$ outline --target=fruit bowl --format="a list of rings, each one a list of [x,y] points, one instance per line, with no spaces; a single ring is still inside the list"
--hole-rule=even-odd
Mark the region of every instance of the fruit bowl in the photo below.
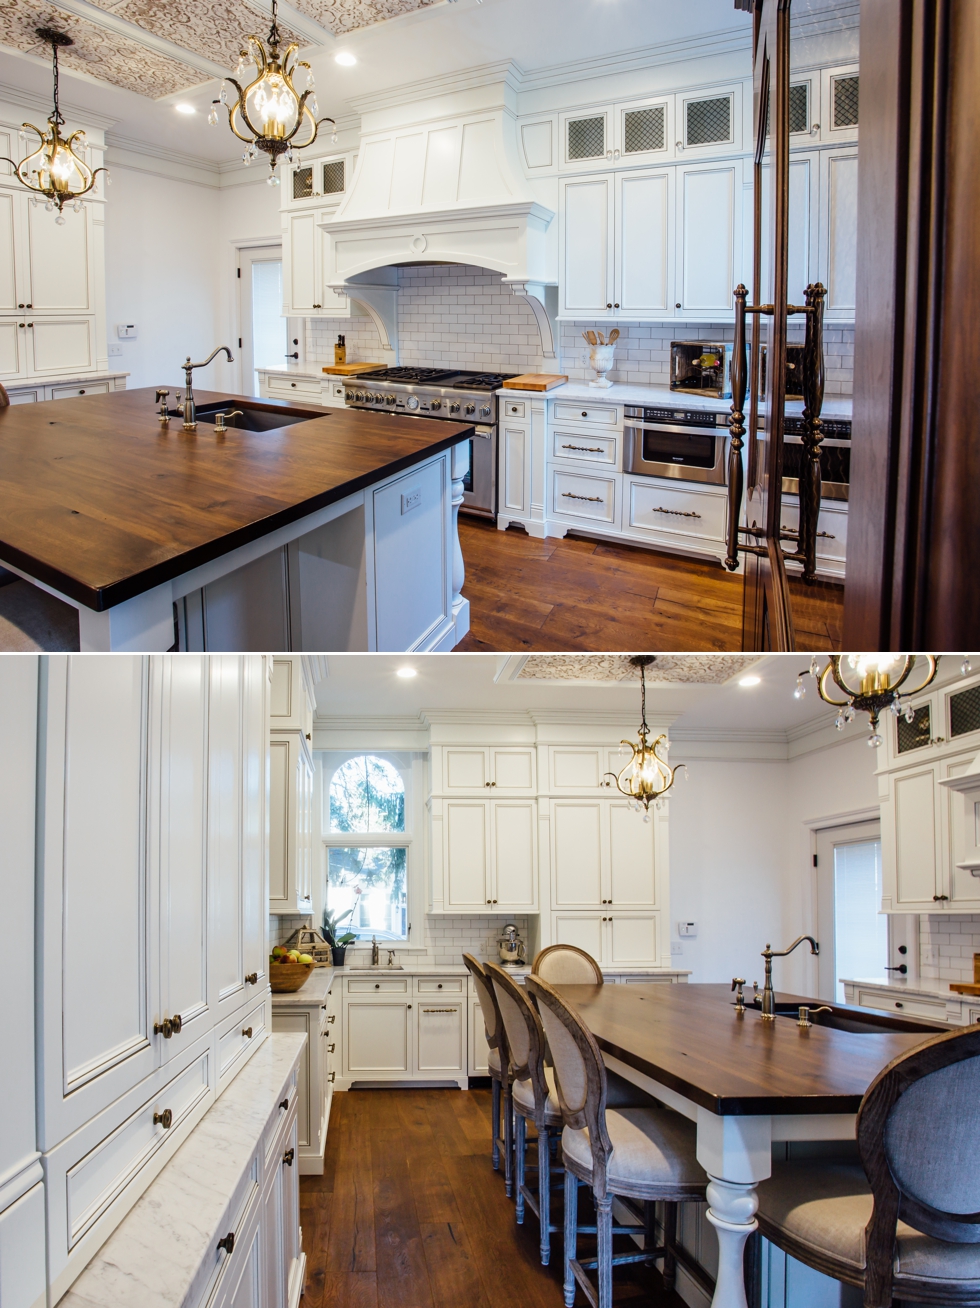
[[[289,993],[297,991],[301,988],[314,969],[314,964],[294,963],[281,964],[274,961],[269,968],[270,987],[273,993]]]

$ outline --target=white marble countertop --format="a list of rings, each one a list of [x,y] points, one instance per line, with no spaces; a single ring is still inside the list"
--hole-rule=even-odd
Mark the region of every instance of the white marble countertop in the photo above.
[[[502,398],[513,397],[614,403],[619,404],[652,405],[691,409],[703,409],[713,412],[730,412],[731,400],[672,391],[667,387],[649,385],[614,383],[609,389],[593,388],[583,381],[571,381],[546,392],[501,389],[496,393]],[[850,418],[852,414],[852,399],[848,396],[825,397],[821,415],[828,418]],[[787,401],[786,412],[793,414],[802,414],[803,401]]]
[[[342,970],[328,966],[315,969],[298,991],[283,993],[272,993],[271,1000],[274,1008],[306,1005],[320,1003],[329,993],[335,977]],[[269,971],[275,970],[273,964]]]
[[[230,1206],[287,1081],[298,1062],[307,1036],[296,1033],[272,1033],[203,1118],[59,1302],[66,1308],[170,1308],[198,1300],[211,1269],[208,1252],[234,1219]]]
[[[841,978],[843,984],[886,991],[891,994],[914,996],[931,999],[941,998],[945,1000],[978,1002],[978,996],[965,995],[950,990],[948,981],[917,980],[913,982],[888,978],[866,977],[857,979]]]

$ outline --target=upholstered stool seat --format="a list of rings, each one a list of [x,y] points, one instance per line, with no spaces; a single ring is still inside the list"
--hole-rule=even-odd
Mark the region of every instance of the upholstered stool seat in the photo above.
[[[606,1183],[616,1193],[640,1199],[648,1197],[659,1198],[664,1187],[673,1190],[690,1187],[695,1197],[701,1193],[706,1183],[706,1176],[696,1157],[696,1125],[679,1114],[663,1108],[628,1108],[612,1109],[607,1107],[605,1120],[612,1151],[606,1162]],[[562,1135],[562,1149],[565,1166],[581,1180],[591,1184],[593,1154],[588,1128],[577,1130],[566,1126]]]
[[[774,1164],[772,1177],[759,1184],[759,1222],[764,1235],[771,1232],[792,1255],[816,1267],[833,1259],[839,1280],[848,1269],[851,1275],[846,1278],[851,1284],[862,1285],[867,1262],[866,1232],[874,1207],[873,1193],[862,1165],[805,1161]],[[980,1294],[980,1244],[955,1244],[931,1238],[899,1220],[897,1225],[894,1294],[901,1299],[903,1278],[934,1280],[946,1287],[952,1283]]]

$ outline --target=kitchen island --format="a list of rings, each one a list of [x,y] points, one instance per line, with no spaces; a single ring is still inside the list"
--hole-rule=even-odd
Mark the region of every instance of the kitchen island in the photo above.
[[[296,405],[223,393],[197,392],[197,431],[184,431],[177,413],[165,424],[159,419],[152,388],[0,409],[0,564],[77,608],[81,650],[449,650],[470,626],[455,522],[468,464],[468,424]],[[222,434],[214,422],[218,410],[243,410]]]

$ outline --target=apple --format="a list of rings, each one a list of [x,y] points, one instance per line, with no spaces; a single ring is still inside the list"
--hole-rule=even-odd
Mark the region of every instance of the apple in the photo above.
[[[312,956],[304,953],[305,954],[301,954],[298,961],[303,964],[311,964],[313,960]]]

